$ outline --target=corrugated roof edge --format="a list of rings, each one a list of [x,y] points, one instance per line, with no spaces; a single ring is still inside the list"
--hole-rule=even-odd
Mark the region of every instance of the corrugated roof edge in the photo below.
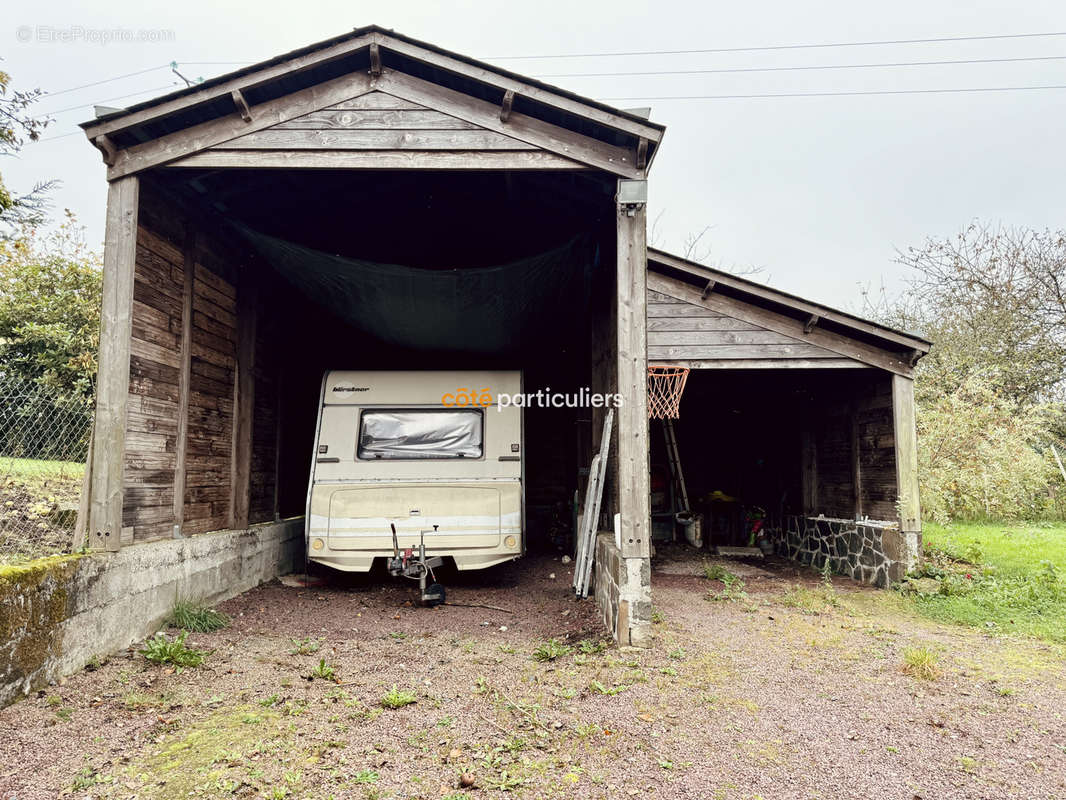
[[[502,76],[529,84],[534,87],[615,115],[665,133],[665,126],[612,106],[498,67],[376,25],[368,25],[335,37],[327,39],[210,79],[203,82],[132,105],[120,111],[87,121],[79,124],[83,129],[130,114],[207,89],[262,70],[371,33],[378,33],[465,63],[494,72]]]
[[[901,330],[803,298],[781,290],[653,248],[648,248],[649,269],[652,262],[693,274],[706,276],[708,280],[714,280],[741,292],[746,292],[761,299],[785,305],[807,314],[815,314],[826,319],[870,335],[879,336],[889,341],[926,353],[931,349],[932,342],[916,334]]]

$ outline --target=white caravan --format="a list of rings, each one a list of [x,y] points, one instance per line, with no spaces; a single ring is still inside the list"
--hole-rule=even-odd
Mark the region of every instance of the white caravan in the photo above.
[[[497,402],[500,394],[515,395],[522,392],[522,377],[519,371],[332,371],[323,376],[305,522],[308,559],[345,571],[369,571],[375,558],[388,558],[390,570],[401,552],[403,564],[417,559],[421,542],[425,545],[421,558],[452,558],[459,570],[480,569],[520,557],[524,552],[522,408]]]

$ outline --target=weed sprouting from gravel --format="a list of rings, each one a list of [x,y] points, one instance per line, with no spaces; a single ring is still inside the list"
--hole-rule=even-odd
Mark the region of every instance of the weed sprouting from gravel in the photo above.
[[[304,638],[291,638],[290,641],[293,646],[289,653],[301,655],[308,655],[317,652],[320,648],[322,643],[320,639],[316,639],[312,637],[306,637]]]
[[[362,784],[372,784],[377,782],[380,777],[376,771],[369,769],[362,769],[354,774],[353,777],[354,782]]]
[[[597,640],[585,639],[579,643],[578,648],[581,653],[586,655],[597,654],[605,651],[608,647],[608,643],[603,640]]]
[[[902,671],[906,674],[921,680],[934,680],[940,676],[941,671],[937,665],[939,655],[927,646],[905,648],[903,652],[903,660]]]
[[[185,643],[188,633],[184,631],[173,639],[168,638],[165,633],[160,632],[145,642],[145,647],[140,652],[150,662],[157,664],[170,664],[180,667],[200,667],[206,659],[206,652],[189,647]]]
[[[381,706],[388,709],[399,709],[411,704],[415,703],[417,699],[415,693],[405,690],[399,690],[395,683],[390,690],[385,694],[381,700]]]
[[[186,602],[178,602],[173,609],[169,620],[171,625],[189,631],[203,633],[212,632],[226,627],[230,621],[228,616],[213,609]]]
[[[325,680],[336,681],[336,673],[334,667],[327,664],[323,657],[311,670],[311,677]]]
[[[534,660],[540,662],[556,661],[555,660],[570,653],[572,649],[555,639],[552,638],[537,645],[532,654]]]

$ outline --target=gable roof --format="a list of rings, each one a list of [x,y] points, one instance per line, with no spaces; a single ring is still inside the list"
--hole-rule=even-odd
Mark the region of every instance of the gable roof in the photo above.
[[[494,108],[501,124],[513,117],[515,128],[530,127],[534,132],[546,126],[594,144],[603,143],[607,157],[591,165],[629,177],[645,176],[666,128],[616,108],[376,26],[368,26],[132,106],[81,124],[88,138],[108,155],[177,134],[203,124],[243,114],[246,118],[267,104],[310,92],[320,86],[337,85],[339,79],[368,76],[373,88],[390,77],[414,94],[428,87],[438,88],[454,101]],[[627,158],[613,158],[612,151],[627,153]]]
[[[648,254],[649,288],[656,286],[656,276],[670,278],[674,286],[683,288],[686,300],[690,302],[708,302],[712,296],[722,296],[735,305],[751,309],[759,318],[780,320],[786,326],[779,331],[790,335],[796,326],[812,343],[830,347],[843,355],[905,374],[931,347],[931,342],[915,334],[909,333],[826,306],[768,286],[649,247]],[[885,357],[878,356],[871,348],[882,351]]]

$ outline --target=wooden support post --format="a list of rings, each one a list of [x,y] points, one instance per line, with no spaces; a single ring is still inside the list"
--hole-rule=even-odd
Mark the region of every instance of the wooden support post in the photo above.
[[[255,286],[243,271],[237,289],[237,355],[234,379],[233,418],[234,423],[231,458],[231,484],[230,527],[234,529],[245,529],[249,523],[250,493],[250,470],[251,464],[255,382],[254,378],[257,300]]]
[[[646,315],[647,308],[646,207],[643,203],[635,204],[618,203],[616,209],[617,245],[616,329],[617,333],[617,389],[623,400],[618,412],[617,490],[621,525],[622,556],[648,558],[650,554],[650,507],[649,446],[647,400],[647,348]]]
[[[181,537],[184,520],[189,404],[191,373],[191,349],[195,264],[197,255],[195,234],[191,227],[193,223],[189,223],[183,255],[183,296],[181,318],[180,360],[178,379],[177,430],[175,444],[175,465],[173,510],[174,538]]]
[[[899,500],[899,512],[901,531],[905,533],[917,533],[921,532],[918,475],[917,442],[916,434],[913,379],[898,375],[892,375],[892,406],[894,429],[897,488]]]
[[[128,395],[129,391],[133,296],[136,258],[139,181],[134,175],[109,183],[106,217],[101,316],[101,324],[95,424],[93,429],[91,475],[87,541],[91,547],[112,551],[120,550],[123,515],[123,488]]]
[[[851,480],[853,489],[854,515],[856,520],[861,519],[863,514],[861,460],[861,441],[859,433],[858,414],[858,404],[853,402],[848,409],[850,429]]]
[[[808,516],[817,514],[818,498],[817,451],[815,431],[811,428],[813,421],[808,415],[807,422],[807,428],[801,432],[801,481],[803,513]]]

